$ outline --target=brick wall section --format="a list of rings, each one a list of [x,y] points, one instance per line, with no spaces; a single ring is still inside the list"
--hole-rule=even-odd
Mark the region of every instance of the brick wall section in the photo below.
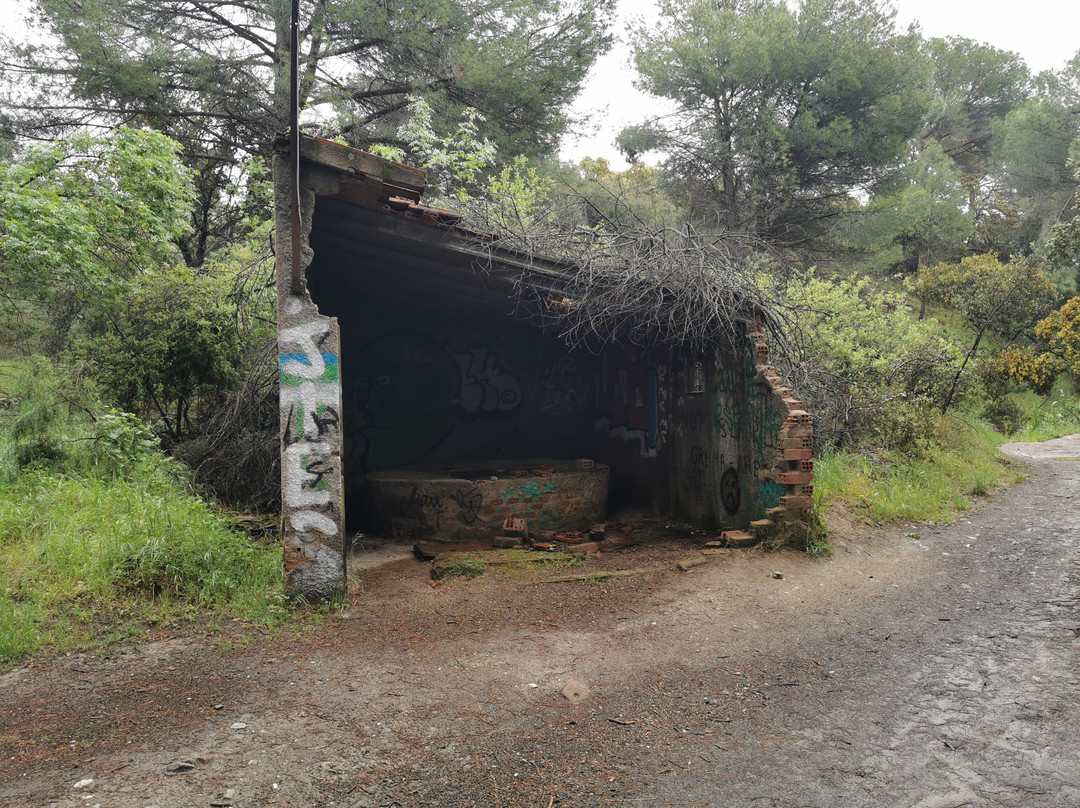
[[[760,377],[768,382],[776,396],[782,400],[788,415],[780,430],[777,447],[782,453],[776,467],[774,480],[785,487],[786,493],[780,499],[780,505],[765,512],[770,522],[786,522],[805,523],[813,501],[813,415],[805,410],[803,402],[799,401],[769,361],[770,352],[762,330],[758,327],[748,334],[754,348],[755,363]]]
[[[494,476],[490,479],[465,479],[450,472],[408,468],[369,473],[366,504],[375,533],[401,538],[433,538],[463,540],[478,540],[500,535],[507,518],[524,519],[532,535],[545,530],[582,530],[604,519],[608,492],[608,467],[597,463],[590,469],[574,467],[540,476]]]

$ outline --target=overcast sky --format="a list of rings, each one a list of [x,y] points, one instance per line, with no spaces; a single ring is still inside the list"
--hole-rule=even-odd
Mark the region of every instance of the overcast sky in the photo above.
[[[912,22],[918,22],[925,37],[936,37],[954,35],[987,43],[1001,49],[1018,52],[1033,72],[1062,68],[1080,49],[1080,0],[899,0],[895,0],[898,28],[905,29]],[[635,90],[625,42],[625,21],[638,17],[655,20],[655,0],[621,0],[618,27],[621,42],[594,67],[586,87],[575,106],[575,113],[593,115],[593,131],[582,137],[565,139],[560,155],[563,159],[576,161],[584,157],[606,157],[614,168],[626,168],[625,164],[612,144],[615,135],[626,125],[637,122],[657,108],[653,99]]]

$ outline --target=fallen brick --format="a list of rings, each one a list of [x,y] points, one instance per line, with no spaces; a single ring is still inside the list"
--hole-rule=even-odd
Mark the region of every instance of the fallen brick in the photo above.
[[[529,534],[528,530],[527,521],[523,518],[512,517],[504,520],[503,525],[503,529],[504,535],[524,539],[528,539]]]
[[[594,554],[599,552],[599,544],[596,542],[586,542],[580,544],[574,545],[569,548],[569,552],[570,552],[576,555],[589,554]]]
[[[728,547],[749,547],[758,543],[758,540],[752,536],[748,531],[732,530],[730,531],[724,531],[721,535],[721,539]]]
[[[458,552],[471,552],[491,550],[493,546],[491,542],[463,544],[454,544],[434,542],[419,542],[413,545],[414,554],[422,560],[431,560],[442,554]]]
[[[587,698],[590,692],[588,687],[571,679],[561,692],[564,698],[575,704]]]
[[[609,552],[623,549],[629,547],[638,545],[641,542],[637,539],[627,538],[611,538],[603,540],[599,545],[601,552]]]
[[[679,561],[676,565],[677,568],[682,571],[688,571],[696,567],[706,564],[709,561],[705,555],[700,555]]]
[[[554,538],[555,541],[571,545],[583,543],[585,540],[583,536],[577,533],[567,533],[565,534],[557,534]]]

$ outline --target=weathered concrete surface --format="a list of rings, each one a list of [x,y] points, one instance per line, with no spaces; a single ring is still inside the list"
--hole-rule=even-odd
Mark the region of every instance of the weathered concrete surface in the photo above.
[[[436,537],[457,539],[486,538],[499,535],[506,519],[523,518],[534,535],[545,530],[582,530],[605,519],[608,490],[608,468],[600,463],[588,469],[579,468],[580,461],[538,460],[480,462],[474,470],[451,471],[410,468],[376,472],[367,475],[368,494],[366,504],[373,531],[379,535],[398,538]]]
[[[890,533],[842,539],[832,560],[729,550],[695,570],[606,582],[552,585],[490,576],[433,588],[423,565],[401,562],[385,575],[365,578],[368,594],[346,614],[308,631],[253,639],[247,648],[225,652],[204,638],[183,636],[109,653],[39,661],[0,676],[0,804],[134,808],[222,804],[373,808],[377,806],[708,806],[769,808],[921,808],[1074,807],[1080,804],[1080,507],[1080,462],[1050,458],[1080,458],[1080,437],[1006,450],[1033,463],[1033,478],[983,504],[953,526],[911,525]],[[589,692],[574,705],[561,692],[572,682]],[[171,776],[167,766],[185,759],[194,767]]]

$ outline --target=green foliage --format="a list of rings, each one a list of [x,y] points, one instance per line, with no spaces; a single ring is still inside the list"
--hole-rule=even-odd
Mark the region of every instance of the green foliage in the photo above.
[[[564,180],[585,202],[585,220],[589,225],[613,229],[632,230],[643,226],[660,228],[677,226],[685,220],[686,214],[672,201],[662,173],[659,169],[642,163],[635,163],[624,171],[613,171],[606,159],[587,159],[581,161]]]
[[[135,119],[180,141],[196,179],[197,203],[190,208],[194,231],[181,243],[185,259],[193,267],[232,238],[242,237],[247,211],[230,188],[242,180],[240,166],[254,154],[270,159],[273,135],[289,126],[290,3],[236,0],[210,3],[164,3],[157,0],[32,0],[29,14],[40,27],[21,44],[4,40],[2,102],[17,132],[42,139],[89,124],[108,126]],[[438,130],[455,120],[463,106],[479,109],[488,119],[485,132],[511,154],[549,152],[568,123],[563,111],[576,94],[594,60],[608,48],[611,0],[418,0],[408,3],[302,0],[300,32],[300,106],[322,121],[320,134],[345,137],[355,147],[392,139],[410,95],[423,95],[436,111]]]
[[[1008,346],[987,359],[980,368],[980,374],[988,391],[999,396],[1005,392],[1004,384],[1007,379],[1018,384],[1024,384],[1037,394],[1044,395],[1050,392],[1061,369],[1060,364],[1056,357],[1046,353],[1036,354],[1032,346]]]
[[[874,291],[868,279],[826,280],[812,274],[792,281],[787,288],[787,301],[800,311],[797,328],[792,333],[792,350],[780,366],[784,376],[815,415],[815,434],[823,446],[872,446],[912,452],[926,444],[932,407],[940,401],[959,361],[959,350],[939,336],[930,323],[919,321],[910,313],[903,295]]]
[[[937,142],[929,142],[911,162],[878,188],[866,208],[852,216],[847,238],[852,245],[871,252],[876,268],[881,271],[898,269],[913,273],[922,265],[929,265],[963,254],[965,240],[973,231],[973,212],[966,209],[968,193],[954,164]]]
[[[662,4],[660,25],[637,30],[633,45],[642,88],[675,102],[678,112],[622,132],[618,143],[631,160],[649,150],[668,153],[667,167],[682,179],[695,205],[717,213],[725,227],[792,241],[821,227],[816,218],[831,212],[838,190],[869,185],[903,153],[908,139],[919,131],[928,102],[928,68],[916,35],[897,35],[892,12],[884,3],[860,3],[849,0],[802,0],[792,8],[779,0],[672,0]]]
[[[109,136],[98,138],[83,134],[29,151],[20,161],[0,168],[0,283],[8,296],[47,300],[66,287],[99,288],[119,277],[129,277],[171,259],[176,254],[172,243],[187,230],[186,216],[192,200],[188,174],[177,159],[177,144],[159,133],[123,127]]]
[[[1024,422],[1023,412],[1018,404],[1007,396],[999,396],[991,399],[983,409],[980,416],[1000,432],[1006,435],[1012,435],[1020,429]]]
[[[1069,300],[1059,309],[1050,314],[1035,326],[1035,335],[1046,347],[1048,354],[1056,360],[1054,364],[1055,370],[1068,372],[1076,384],[1080,385],[1080,295]],[[1049,358],[1045,355],[1039,359],[1049,363]]]
[[[1048,240],[1042,252],[1051,268],[1051,275],[1063,295],[1072,295],[1080,293],[1080,217],[1077,217],[1077,195],[1075,191],[1071,207],[1073,213],[1072,218],[1057,223],[1050,229]],[[1074,180],[1080,184],[1080,160],[1075,159],[1070,161],[1069,166],[1073,173]]]
[[[463,112],[457,128],[451,135],[439,136],[434,131],[433,110],[423,98],[412,97],[408,105],[409,118],[397,131],[398,137],[406,142],[428,174],[429,189],[437,198],[451,193],[459,202],[468,199],[468,189],[474,186],[481,171],[495,161],[496,147],[491,141],[480,135],[480,126],[486,118],[475,109],[467,106]]]
[[[1013,439],[1019,441],[1034,442],[1043,441],[1080,432],[1080,401],[1073,395],[1056,400],[1048,400],[1042,402],[1031,410],[1022,429]]]
[[[17,396],[18,405],[0,414],[0,605],[0,664],[12,662],[40,647],[71,648],[97,643],[102,629],[115,628],[114,635],[141,631],[140,625],[208,611],[264,624],[279,622],[288,615],[282,597],[279,548],[258,546],[234,531],[200,499],[191,494],[181,465],[162,456],[150,431],[134,417],[114,410],[101,415],[67,402],[95,403],[53,368],[40,365],[17,367],[15,375],[5,377],[4,390]],[[47,462],[21,463],[18,455],[28,436],[49,436],[63,453]],[[54,414],[43,423],[46,409]]]
[[[988,171],[990,160],[990,148],[994,125],[1018,105],[1026,100],[1031,74],[1018,54],[997,49],[990,45],[961,37],[947,37],[928,40],[926,47],[933,61],[934,100],[931,109],[931,120],[923,136],[937,142],[972,189]]]
[[[143,274],[137,282],[118,286],[94,308],[91,332],[79,343],[79,353],[87,362],[88,370],[120,407],[157,420],[173,440],[192,430],[192,417],[220,406],[224,397],[240,385],[240,370],[252,343],[270,336],[266,325],[251,331],[237,327],[237,311],[249,302],[240,300],[235,275],[210,267],[196,272],[181,265]]]
[[[503,231],[524,232],[541,224],[548,213],[553,184],[549,179],[541,175],[535,167],[529,166],[523,157],[517,157],[489,179],[484,190],[486,200],[490,209],[490,221]]]
[[[1056,288],[1039,263],[1031,259],[1019,259],[1003,264],[995,254],[967,256],[958,264],[942,264],[922,269],[910,288],[924,301],[940,303],[959,315],[974,334],[974,339],[956,373],[950,389],[942,403],[942,412],[947,411],[954,399],[963,373],[971,359],[975,357],[983,338],[991,332],[1008,342],[1017,339],[1051,308],[1056,298]]]
[[[1039,74],[1034,81],[1035,94],[993,124],[992,159],[999,182],[1027,224],[1023,232],[1027,244],[1034,242],[1041,246],[1059,221],[1069,221],[1075,212],[1071,200],[1078,185],[1071,160],[1080,152],[1080,124],[1075,113],[1080,101],[1080,53],[1060,71]]]

